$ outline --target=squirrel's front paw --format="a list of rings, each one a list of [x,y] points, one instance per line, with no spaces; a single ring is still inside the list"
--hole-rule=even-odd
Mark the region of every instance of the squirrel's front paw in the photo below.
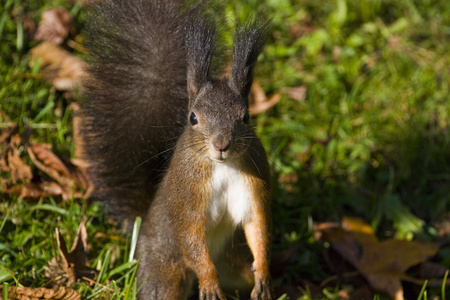
[[[226,300],[226,296],[225,295],[222,291],[218,285],[217,286],[211,287],[200,287],[200,291],[199,300]]]
[[[254,300],[271,300],[274,298],[271,284],[270,280],[257,280],[251,294],[251,299]]]

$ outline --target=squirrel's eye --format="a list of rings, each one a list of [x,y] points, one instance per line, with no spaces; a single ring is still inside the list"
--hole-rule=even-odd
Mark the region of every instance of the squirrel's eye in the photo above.
[[[190,122],[193,127],[195,125],[198,124],[198,120],[194,112],[192,112],[190,116]]]
[[[250,117],[249,113],[245,113],[244,118],[243,116],[243,121],[246,125],[249,121]]]

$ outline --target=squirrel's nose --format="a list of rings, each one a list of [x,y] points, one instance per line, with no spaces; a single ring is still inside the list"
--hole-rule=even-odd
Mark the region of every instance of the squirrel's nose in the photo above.
[[[213,143],[213,145],[216,151],[224,152],[228,150],[229,149],[231,144],[230,140],[229,140],[225,138],[217,138]]]

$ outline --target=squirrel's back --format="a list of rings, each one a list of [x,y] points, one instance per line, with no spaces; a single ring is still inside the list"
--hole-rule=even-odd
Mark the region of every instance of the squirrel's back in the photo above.
[[[84,96],[87,100],[83,103],[81,115],[82,121],[81,133],[83,144],[82,158],[88,162],[87,174],[94,187],[93,198],[105,202],[110,213],[133,220],[135,216],[144,214],[155,191],[177,139],[183,129],[186,117],[188,100],[186,77],[185,27],[190,16],[196,13],[195,8],[183,9],[181,0],[149,0],[123,1],[105,0],[95,7],[89,19],[86,34],[86,47],[90,55],[89,75],[84,84]]]

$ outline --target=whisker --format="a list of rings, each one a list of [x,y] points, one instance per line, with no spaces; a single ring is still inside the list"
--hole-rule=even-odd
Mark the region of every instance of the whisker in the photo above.
[[[248,152],[247,155],[250,159],[256,168],[260,176],[262,176],[261,172],[260,171],[260,170],[250,154]]]
[[[248,144],[246,146],[250,149],[251,149],[259,156],[257,157],[261,157],[261,153],[260,155],[259,151],[256,150],[252,145]]]
[[[195,154],[197,158],[201,158],[207,151],[207,147],[205,146],[201,147],[198,151],[197,150]]]
[[[252,139],[259,140],[259,139],[258,137],[248,136],[246,137],[239,137],[234,139],[237,140],[241,140]]]
[[[171,147],[145,160],[134,167],[133,169],[136,169],[140,167],[151,160],[163,154],[173,150],[175,149],[175,147]]]
[[[199,145],[204,144],[204,141],[200,140],[198,141],[193,141],[189,144],[183,145],[181,146],[185,146],[178,151],[184,151]]]
[[[135,166],[133,169],[136,169],[142,166],[153,159],[166,153],[172,151],[177,147],[175,146],[173,146],[152,156]],[[186,147],[181,148],[180,151],[183,151],[190,148],[194,147],[198,145],[201,145],[204,141],[200,139],[192,141],[188,144],[184,145]]]

